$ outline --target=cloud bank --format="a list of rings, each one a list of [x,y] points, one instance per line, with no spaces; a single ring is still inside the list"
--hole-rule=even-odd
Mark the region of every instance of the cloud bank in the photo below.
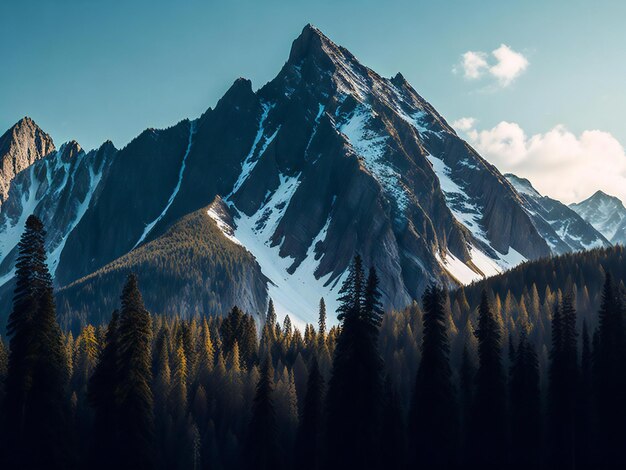
[[[561,124],[544,133],[529,135],[516,123],[503,121],[490,129],[476,130],[474,118],[461,118],[452,124],[483,157],[493,164],[503,173],[510,172],[522,177],[528,178],[539,192],[567,203],[577,202],[586,198],[599,189],[626,202],[626,151],[617,139],[607,132],[596,130],[586,130],[577,136]]]
[[[490,54],[480,51],[466,51],[462,56],[460,65],[453,68],[454,73],[458,73],[461,69],[464,77],[469,80],[477,80],[486,76],[496,80],[496,83],[501,87],[507,87],[529,67],[529,60],[522,53],[515,51],[510,47],[502,43],[497,49],[493,50]]]

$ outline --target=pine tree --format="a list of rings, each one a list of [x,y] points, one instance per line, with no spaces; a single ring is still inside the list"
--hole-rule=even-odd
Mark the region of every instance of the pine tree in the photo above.
[[[407,454],[406,431],[402,408],[398,394],[388,375],[385,382],[385,388],[381,440],[381,460],[384,464],[384,468],[395,469],[402,469],[406,468]]]
[[[549,389],[548,400],[550,443],[550,454],[551,464],[560,468],[574,468],[576,464],[576,401],[578,381],[578,373],[576,327],[576,315],[571,294],[563,295],[562,303],[555,307],[552,323],[552,346],[550,354]]]
[[[150,315],[144,306],[135,275],[129,274],[121,298],[122,306],[119,317],[118,336],[118,375],[119,385],[116,392],[119,410],[120,452],[120,460],[123,464],[136,468],[152,468],[154,464],[154,427],[151,361],[151,340],[152,332]]]
[[[357,255],[351,265],[346,279],[340,290],[338,318],[342,323],[339,335],[337,339],[327,398],[326,468],[345,468],[349,466],[358,468],[376,467],[380,460],[380,439],[383,389],[382,378],[382,361],[378,349],[378,327],[376,323],[379,315],[376,308],[380,300],[378,289],[370,289],[372,296],[366,303],[364,277],[361,258]]]
[[[248,433],[244,450],[245,468],[252,470],[278,470],[282,468],[277,438],[277,428],[273,397],[274,386],[272,378],[273,372],[270,360],[264,360],[252,407],[252,417],[248,429]]]
[[[592,430],[594,426],[593,419],[593,387],[592,364],[592,354],[588,326],[585,319],[582,326],[581,343],[582,352],[581,353],[580,384],[577,395],[577,434],[578,438],[577,443],[578,457],[577,466],[584,468],[588,468],[592,465],[593,459],[593,445],[596,436]]]
[[[486,292],[483,291],[479,308],[478,327],[475,332],[478,343],[478,353],[479,363],[476,375],[476,386],[470,428],[471,447],[472,451],[471,464],[475,466],[492,467],[499,467],[505,465],[507,446],[506,419],[506,395],[505,380],[502,365],[502,335],[499,324],[489,305]]]
[[[445,292],[436,285],[431,285],[425,291],[423,297],[423,336],[421,361],[418,370],[412,402],[410,429],[411,433],[411,447],[414,451],[412,458],[416,465],[424,465],[429,468],[448,468],[454,465],[457,454],[458,422],[456,399],[452,379],[452,373],[449,362],[450,349],[446,325]]]
[[[24,468],[62,468],[70,464],[69,445],[69,419],[68,386],[69,374],[61,330],[57,322],[51,277],[46,263],[45,232],[42,222],[32,214],[27,220],[25,230],[18,245],[18,256],[15,275],[16,283],[13,300],[13,307],[7,326],[10,343],[3,416],[7,450],[3,453],[9,467],[18,465]]]
[[[539,382],[539,364],[535,350],[528,340],[525,331],[522,330],[517,348],[512,359],[511,369],[510,396],[511,422],[511,454],[510,467],[522,469],[537,468],[540,462],[541,434],[541,410]]]
[[[470,461],[470,437],[471,416],[473,404],[475,377],[475,366],[472,360],[467,344],[465,344],[463,349],[460,369],[459,374],[460,398],[460,451],[459,453],[461,462],[465,462]]]
[[[90,404],[94,409],[94,445],[91,458],[91,465],[97,468],[113,468],[121,463],[115,459],[119,454],[118,431],[117,423],[119,411],[117,406],[116,391],[118,384],[117,366],[118,342],[118,313],[116,309],[112,315],[107,328],[104,345],[99,357],[94,372],[89,381],[88,390],[88,399]]]
[[[626,438],[626,430],[624,424],[626,417],[626,405],[622,397],[626,386],[626,379],[622,369],[626,362],[623,313],[624,308],[619,293],[612,280],[611,275],[607,273],[603,288],[601,305],[598,313],[599,323],[597,334],[597,343],[594,348],[593,355],[593,366],[596,406],[598,417],[598,456],[600,465],[607,465],[626,466],[626,458],[622,450],[623,443]]]
[[[325,301],[322,297],[319,304],[319,313],[318,317],[319,317],[318,321],[319,335],[320,347],[326,340],[326,321],[327,317]]]
[[[322,429],[323,407],[324,381],[320,373],[316,358],[313,357],[307,382],[307,388],[304,403],[300,417],[296,440],[294,462],[297,467],[303,470],[314,470],[322,468]]]

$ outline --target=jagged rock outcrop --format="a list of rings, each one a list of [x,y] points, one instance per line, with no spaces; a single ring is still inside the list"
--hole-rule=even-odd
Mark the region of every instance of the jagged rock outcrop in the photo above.
[[[24,117],[8,130],[0,137],[0,206],[4,203],[7,198],[11,182],[16,175],[31,165],[36,161],[55,150],[55,146],[51,137],[40,129],[34,121],[28,117]]]

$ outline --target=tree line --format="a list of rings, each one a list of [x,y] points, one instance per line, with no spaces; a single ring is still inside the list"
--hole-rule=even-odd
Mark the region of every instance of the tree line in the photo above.
[[[1,468],[204,468],[213,469],[456,468],[596,468],[625,466],[621,444],[626,441],[626,405],[622,400],[626,351],[626,309],[622,287],[605,271],[595,315],[579,315],[580,291],[573,282],[539,297],[535,284],[506,294],[504,303],[495,289],[482,289],[475,309],[470,307],[464,289],[450,293],[434,283],[425,290],[422,300],[399,312],[383,313],[376,269],[366,269],[357,255],[339,292],[338,326],[328,329],[325,302],[321,298],[318,326],[307,325],[303,332],[293,327],[288,316],[279,324],[272,301],[259,320],[234,306],[225,316],[200,316],[189,319],[150,314],[144,306],[137,277],[130,273],[121,293],[120,305],[106,325],[85,325],[75,337],[58,326],[52,282],[46,263],[45,231],[40,219],[30,216],[19,244],[13,307],[7,324],[8,346],[0,342]],[[590,310],[592,293],[581,302]],[[547,359],[542,367],[542,350],[547,348]]]

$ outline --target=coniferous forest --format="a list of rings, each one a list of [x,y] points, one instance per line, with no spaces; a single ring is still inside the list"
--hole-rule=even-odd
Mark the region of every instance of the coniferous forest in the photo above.
[[[45,230],[39,218],[30,216],[19,244],[14,297],[4,342],[0,342],[1,468],[271,469],[422,468],[625,468],[626,404],[623,397],[626,386],[626,307],[624,295],[624,248],[618,247],[528,263],[500,276],[450,292],[437,285],[428,286],[421,300],[401,311],[382,312],[377,272],[356,256],[341,289],[339,311],[329,312],[320,298],[319,323],[298,331],[287,317],[279,324],[271,299],[266,312],[244,312],[235,305],[222,316],[197,316],[190,319],[148,313],[141,297],[141,279],[129,273],[119,304],[106,325],[83,324],[78,331],[62,331],[57,320],[52,279],[46,263]],[[335,314],[340,326],[326,327]]]

